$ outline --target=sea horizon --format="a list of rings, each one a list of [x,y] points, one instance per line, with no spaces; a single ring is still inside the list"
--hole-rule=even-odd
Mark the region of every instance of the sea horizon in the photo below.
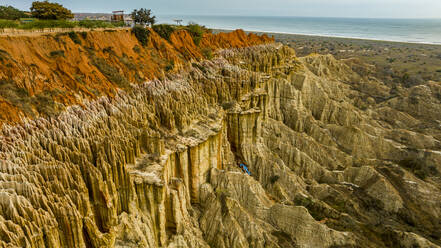
[[[195,22],[213,29],[231,30],[240,29],[253,32],[275,33],[329,37],[386,41],[425,44],[441,45],[441,19],[435,18],[427,18],[423,19],[411,18],[362,18],[340,17],[306,17],[284,16],[248,16],[226,15],[162,15],[158,17],[158,23],[174,23],[174,19],[182,19],[184,24],[191,22]]]
[[[178,16],[185,17],[248,17],[271,18],[310,18],[327,19],[325,18],[338,19],[375,19],[398,20],[441,20],[441,17],[426,17],[422,18],[418,17],[413,18],[411,17],[400,18],[392,17],[349,17],[341,16],[343,17],[333,16],[300,16],[278,15],[244,15],[230,14],[232,15],[226,14],[181,14],[175,13],[177,14],[160,14],[154,17],[169,17],[173,16],[180,17]],[[82,11],[77,13],[83,13]]]

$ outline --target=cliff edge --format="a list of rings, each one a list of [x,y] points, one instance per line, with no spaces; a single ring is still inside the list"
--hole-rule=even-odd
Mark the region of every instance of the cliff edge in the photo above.
[[[12,123],[18,123],[23,117],[34,118],[40,116],[52,116],[58,114],[68,106],[74,104],[81,104],[82,99],[95,99],[101,95],[112,96],[116,93],[116,89],[131,89],[130,84],[139,84],[151,80],[165,77],[164,73],[177,72],[188,67],[188,63],[200,60],[220,49],[229,48],[237,48],[275,42],[272,38],[265,36],[248,35],[241,30],[228,33],[215,34],[205,33],[202,38],[200,46],[196,46],[190,33],[184,30],[172,33],[169,40],[165,40],[152,30],[148,29],[148,44],[142,45],[130,29],[108,30],[81,32],[62,32],[29,36],[23,35],[0,37],[0,106],[0,126],[3,122]]]

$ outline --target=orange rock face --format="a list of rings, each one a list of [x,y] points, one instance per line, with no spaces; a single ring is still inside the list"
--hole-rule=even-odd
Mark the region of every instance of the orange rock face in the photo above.
[[[188,32],[181,30],[171,35],[170,42],[163,39],[151,29],[148,45],[143,47],[129,29],[123,30],[93,31],[73,34],[65,33],[49,34],[37,36],[13,36],[0,38],[0,125],[4,123],[17,123],[20,119],[20,115],[32,118],[42,114],[49,114],[64,106],[75,104],[81,104],[81,98],[95,98],[102,95],[113,96],[118,88],[128,89],[131,83],[140,83],[156,78],[164,77],[164,71],[177,71],[183,69],[186,61],[193,59],[199,60],[204,58],[200,50],[206,48],[217,49],[255,45],[273,42],[273,40],[265,36],[247,35],[241,29],[230,33],[212,34],[205,34],[199,47],[195,45],[191,36]]]
[[[0,117],[5,120],[6,120],[11,123],[18,122],[20,119],[19,115],[20,111],[19,109],[12,105],[7,101],[4,99],[0,97],[0,107],[1,115]]]
[[[259,36],[252,33],[247,35],[243,30],[237,30],[229,33],[209,34],[210,33],[205,34],[201,42],[201,47],[208,47],[214,49],[237,48],[253,46],[262,44],[267,43],[273,43],[275,38],[271,38],[266,35]]]

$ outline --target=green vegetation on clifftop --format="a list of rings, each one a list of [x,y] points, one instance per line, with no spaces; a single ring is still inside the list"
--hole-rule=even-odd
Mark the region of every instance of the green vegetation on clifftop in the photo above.
[[[19,21],[5,20],[0,20],[0,29],[11,28],[23,29],[28,30],[36,29],[53,28],[108,28],[123,27],[125,26],[124,22],[112,22],[104,21],[96,20],[98,21],[92,20],[75,21],[59,20],[36,20],[32,22],[20,23]]]

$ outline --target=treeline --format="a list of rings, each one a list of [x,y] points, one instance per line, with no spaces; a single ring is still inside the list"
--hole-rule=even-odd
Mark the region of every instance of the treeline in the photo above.
[[[35,1],[30,8],[30,11],[22,11],[12,6],[0,6],[0,19],[7,20],[18,20],[22,18],[34,18],[44,20],[63,20],[72,19],[74,16],[71,11],[60,4],[56,3],[52,3],[47,1]]]
[[[34,1],[29,12],[19,10],[11,6],[0,6],[0,29],[10,28],[25,29],[63,28],[73,28],[77,27],[84,28],[105,28],[122,27],[126,25],[124,21],[114,22],[93,20],[71,21],[74,16],[72,12],[59,3],[54,3],[46,1]],[[131,31],[143,45],[147,45],[150,32],[145,26],[149,26],[163,38],[169,41],[172,33],[178,30],[185,30],[189,32],[193,39],[194,43],[198,46],[202,39],[204,33],[212,31],[205,27],[194,23],[190,23],[186,26],[165,24],[155,25],[156,21],[156,16],[152,15],[152,11],[149,9],[142,8],[133,10],[131,14],[134,26]]]
[[[77,27],[90,28],[109,28],[126,26],[124,22],[113,22],[97,20],[91,20],[73,21],[71,20],[74,16],[72,12],[61,4],[44,1],[35,1],[30,8],[30,11],[22,11],[11,6],[0,6],[0,29],[10,28],[25,29],[63,28],[73,28]]]
[[[0,19],[9,20],[19,20],[17,19],[29,17],[24,11],[21,11],[11,6],[0,6]]]
[[[37,20],[30,22],[21,22],[9,20],[0,20],[0,29],[10,28],[25,29],[33,29],[56,28],[74,28],[78,27],[83,28],[110,28],[121,27],[125,26],[125,22],[112,22],[96,20],[69,21],[67,20]]]

